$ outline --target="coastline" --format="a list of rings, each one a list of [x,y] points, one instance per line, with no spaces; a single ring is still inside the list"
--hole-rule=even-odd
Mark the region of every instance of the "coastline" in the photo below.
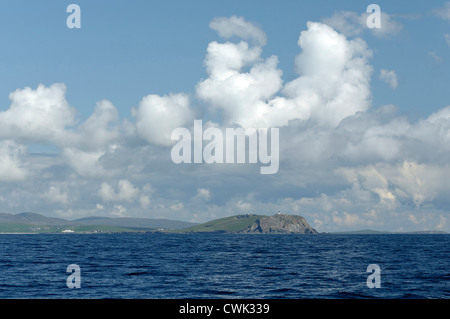
[[[204,234],[224,234],[247,235],[253,236],[270,235],[274,236],[283,235],[325,236],[358,235],[362,236],[385,235],[450,235],[450,233],[439,231],[427,231],[405,232],[379,232],[369,233],[353,231],[351,232],[325,232],[314,234],[283,233],[254,233],[232,232],[219,231],[201,232],[185,232],[168,230],[168,231],[159,230],[157,231],[131,231],[109,232],[73,232],[69,233],[59,232],[0,232],[0,235],[97,235],[120,234],[174,234],[181,235]]]

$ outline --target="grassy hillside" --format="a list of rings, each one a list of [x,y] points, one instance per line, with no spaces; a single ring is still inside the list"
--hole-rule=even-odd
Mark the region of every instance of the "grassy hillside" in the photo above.
[[[214,220],[195,226],[183,229],[172,231],[175,232],[180,232],[184,233],[195,232],[237,232],[242,231],[246,229],[250,226],[257,220],[267,216],[261,215],[245,214],[247,215],[239,215],[218,219]]]

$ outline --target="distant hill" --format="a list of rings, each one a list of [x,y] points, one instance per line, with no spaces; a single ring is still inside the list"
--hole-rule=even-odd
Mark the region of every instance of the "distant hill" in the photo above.
[[[29,212],[24,212],[26,213],[14,214],[0,213],[0,223],[13,223],[22,224],[43,225],[69,225],[72,223],[64,219],[47,217],[43,215]]]
[[[171,230],[199,225],[195,223],[165,219],[135,218],[116,218],[94,217],[88,217],[75,220],[67,220],[58,218],[47,217],[39,213],[26,213],[14,214],[0,213],[0,233],[44,233],[48,232],[52,233],[65,231],[82,232],[123,232],[140,231]]]
[[[190,227],[199,224],[181,221],[165,219],[134,218],[123,217],[119,218],[93,217],[88,217],[86,218],[79,219],[72,221],[75,223],[81,225],[97,225],[114,226],[136,228],[142,228],[165,229],[178,229]]]
[[[191,233],[200,232],[221,232],[232,233],[267,234],[271,233],[276,234],[317,234],[317,231],[312,228],[303,217],[295,215],[277,214],[272,216],[249,214],[239,215],[213,220],[209,222],[185,229],[180,229],[175,232]]]
[[[330,233],[333,234],[369,234],[392,234],[392,232],[383,231],[379,231],[367,229],[365,230],[348,231],[334,232]]]

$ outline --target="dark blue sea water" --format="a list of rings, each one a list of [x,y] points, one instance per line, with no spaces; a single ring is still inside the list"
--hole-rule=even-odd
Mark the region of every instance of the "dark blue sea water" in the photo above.
[[[135,299],[234,298],[265,299],[286,298],[290,299],[317,298],[450,298],[450,235],[245,235],[223,234],[158,234],[42,235],[0,235],[0,298],[65,298],[116,298]],[[70,274],[66,270],[69,264],[79,265],[81,272],[81,288],[68,289],[66,280]],[[371,274],[366,271],[369,264],[376,264],[381,268],[380,288],[368,288],[367,279]]]

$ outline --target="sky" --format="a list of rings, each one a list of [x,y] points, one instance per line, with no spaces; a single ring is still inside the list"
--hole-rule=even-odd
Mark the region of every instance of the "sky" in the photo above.
[[[91,216],[163,218],[199,222],[232,215],[252,213],[270,215],[280,212],[301,215],[320,232],[366,229],[395,231],[450,230],[450,92],[450,1],[377,1],[381,19],[380,28],[369,28],[367,8],[371,2],[353,1],[96,1],[18,1],[3,3],[0,16],[0,211],[10,213],[32,212],[69,219]],[[276,174],[260,174],[260,163],[224,164],[173,163],[171,151],[177,141],[170,139],[175,128],[193,129],[194,120],[202,120],[205,128],[279,128],[279,168]],[[67,7],[73,3],[80,7],[80,28],[69,28]]]

